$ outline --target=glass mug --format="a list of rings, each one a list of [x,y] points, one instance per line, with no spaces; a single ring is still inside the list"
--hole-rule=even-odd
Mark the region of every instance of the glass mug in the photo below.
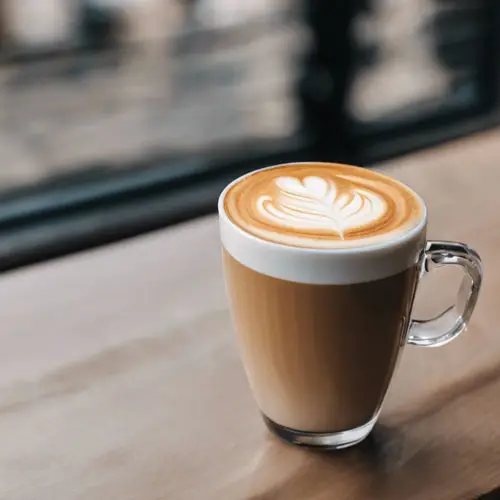
[[[424,347],[441,346],[457,337],[465,328],[475,307],[482,280],[482,264],[477,253],[462,242],[426,241],[427,211],[422,199],[408,187],[379,173],[342,165],[304,163],[275,166],[251,173],[234,181],[221,194],[218,204],[226,288],[245,371],[253,393],[268,428],[283,439],[291,443],[313,447],[336,449],[351,446],[363,440],[374,427],[400,354],[406,344]],[[381,231],[383,242],[358,246],[339,239],[342,248],[313,248],[296,244],[289,227],[280,228],[278,223],[292,213],[300,228],[305,216],[292,206],[295,201],[308,209],[319,201],[341,199],[339,207],[345,210],[345,199],[354,200],[363,207],[382,207],[367,187],[379,181],[393,189],[393,197],[404,193],[418,209],[407,231],[396,231],[393,237]],[[459,266],[465,274],[455,304],[433,319],[422,321],[410,318],[419,279],[439,266]],[[282,194],[289,203],[279,207],[265,191],[255,190],[260,209],[244,221],[254,187],[290,183],[290,190]],[[323,189],[321,172],[339,169],[340,186],[348,176],[358,175],[361,187],[354,182],[350,198],[337,192],[328,194],[328,189],[337,189],[329,180]],[[269,220],[276,222],[276,229],[293,242],[274,241],[257,231],[267,230]],[[328,219],[319,209],[309,211],[321,226]],[[313,193],[311,200],[304,198],[309,191]]]

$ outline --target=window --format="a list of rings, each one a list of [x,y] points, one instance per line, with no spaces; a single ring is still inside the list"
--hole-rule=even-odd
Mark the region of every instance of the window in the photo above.
[[[0,269],[6,269],[126,237],[215,210],[216,195],[229,180],[250,169],[279,162],[312,159],[341,160],[365,164],[498,123],[499,89],[497,72],[499,8],[494,1],[392,0],[331,2],[327,0],[247,0],[0,0]]]

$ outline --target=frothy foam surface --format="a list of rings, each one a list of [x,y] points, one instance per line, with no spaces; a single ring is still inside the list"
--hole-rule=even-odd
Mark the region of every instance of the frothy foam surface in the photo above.
[[[409,188],[395,180],[371,170],[339,164],[317,163],[300,163],[279,166],[258,171],[242,178],[230,187],[224,199],[225,211],[231,221],[245,231],[261,239],[291,246],[318,248],[345,248],[370,245],[392,240],[416,227],[425,215],[425,209],[422,202]]]

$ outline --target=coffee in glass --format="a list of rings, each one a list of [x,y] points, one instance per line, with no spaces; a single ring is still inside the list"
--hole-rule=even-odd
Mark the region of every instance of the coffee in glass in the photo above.
[[[219,210],[225,275],[228,295],[244,366],[253,394],[269,428],[287,441],[317,447],[340,448],[355,444],[367,436],[375,424],[401,350],[406,343],[427,346],[441,345],[455,337],[464,329],[476,302],[482,276],[481,263],[476,253],[463,244],[426,241],[427,210],[421,198],[407,186],[375,171],[340,164],[318,163],[284,164],[256,171],[236,180],[225,189],[219,200]],[[433,265],[461,265],[466,274],[457,305],[433,320],[421,322],[410,319],[418,279]],[[448,325],[436,335],[436,330],[444,321]]]

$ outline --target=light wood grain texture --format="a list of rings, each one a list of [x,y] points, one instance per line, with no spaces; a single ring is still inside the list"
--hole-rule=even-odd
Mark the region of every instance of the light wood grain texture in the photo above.
[[[248,389],[233,338],[223,290],[216,217],[210,217],[161,232],[3,276],[0,285],[0,499],[10,500],[258,500],[469,499],[500,484],[500,344],[499,325],[500,245],[500,131],[495,131],[391,162],[384,170],[414,187],[429,202],[431,238],[463,240],[477,248],[484,260],[486,275],[483,292],[469,331],[447,347],[431,350],[408,348],[404,353],[378,426],[369,440],[357,448],[333,454],[317,454],[283,444],[266,432]],[[420,298],[428,305],[438,298],[438,291]],[[452,285],[445,276],[436,290]]]

